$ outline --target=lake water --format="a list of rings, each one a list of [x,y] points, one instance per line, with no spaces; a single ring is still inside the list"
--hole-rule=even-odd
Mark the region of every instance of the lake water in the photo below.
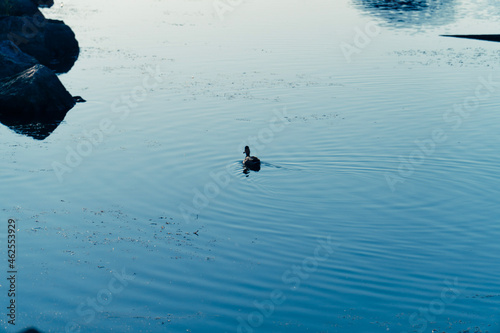
[[[43,11],[47,18],[62,19],[74,30],[82,51],[73,69],[59,77],[69,91],[88,100],[69,111],[64,121],[46,140],[35,140],[0,125],[0,171],[2,276],[7,275],[7,220],[17,220],[17,326],[7,324],[7,280],[0,281],[1,331],[13,332],[32,325],[46,332],[282,332],[500,332],[500,202],[500,43],[441,37],[445,34],[498,34],[499,5],[497,1],[416,1],[404,8],[382,7],[375,1],[319,0],[178,1],[65,1]],[[245,144],[263,161],[261,171],[244,173],[241,164]]]

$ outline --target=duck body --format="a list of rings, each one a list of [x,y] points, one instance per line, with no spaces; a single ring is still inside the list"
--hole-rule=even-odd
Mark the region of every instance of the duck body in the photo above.
[[[250,156],[250,150],[248,146],[245,146],[245,149],[244,154],[246,154],[246,156],[244,160],[243,159],[243,164],[245,168],[251,170],[255,171],[259,171],[261,162],[260,161],[257,157],[253,156]]]

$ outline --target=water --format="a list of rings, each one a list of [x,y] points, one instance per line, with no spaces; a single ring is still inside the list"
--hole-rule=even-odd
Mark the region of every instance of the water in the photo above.
[[[395,13],[348,1],[247,1],[218,14],[211,1],[190,1],[92,2],[67,1],[43,12],[50,18],[63,19],[75,32],[81,47],[80,57],[70,73],[59,76],[69,91],[88,100],[71,110],[62,124],[45,140],[37,141],[0,126],[2,220],[17,220],[18,305],[16,330],[2,317],[2,330],[12,332],[33,325],[46,332],[80,331],[195,332],[432,332],[499,332],[499,263],[499,124],[500,82],[498,43],[438,37],[442,34],[497,33],[498,10],[495,3],[431,2],[426,8],[409,12],[395,22]],[[244,173],[240,164],[246,143],[263,162],[260,172]],[[6,286],[2,279],[1,304],[7,304]],[[344,53],[346,44],[356,47],[356,53]],[[358,31],[365,31],[368,39],[356,40]],[[86,132],[95,143],[89,146]]]

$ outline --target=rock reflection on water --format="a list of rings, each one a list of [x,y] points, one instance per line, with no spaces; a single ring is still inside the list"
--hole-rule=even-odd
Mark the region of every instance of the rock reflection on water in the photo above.
[[[61,121],[31,123],[33,122],[22,124],[24,123],[10,123],[7,121],[2,121],[2,123],[10,128],[10,129],[19,134],[31,137],[37,140],[43,140],[47,138],[59,125]]]
[[[398,0],[389,1],[373,0],[353,0],[353,5],[368,14],[381,20],[386,24],[395,28],[405,28],[420,29],[424,27],[428,27],[445,25],[456,21],[456,0],[430,0],[404,1]]]

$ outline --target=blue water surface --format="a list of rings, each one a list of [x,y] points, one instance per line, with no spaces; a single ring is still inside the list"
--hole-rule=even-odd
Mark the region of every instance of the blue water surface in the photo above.
[[[7,270],[7,222],[10,217],[17,222],[17,326],[8,325],[4,310],[8,303],[6,278],[0,281],[1,331],[14,332],[31,325],[47,332],[403,332],[500,332],[500,224],[500,70],[500,43],[440,37],[444,34],[498,34],[499,9],[495,1],[408,1],[415,6],[381,6],[379,1],[217,1],[65,1],[43,10],[46,17],[63,20],[74,30],[82,51],[73,69],[59,78],[73,95],[81,95],[88,103],[78,104],[47,139],[39,141],[0,125],[1,236],[2,277]],[[263,161],[260,172],[244,173],[241,164],[245,144]]]

